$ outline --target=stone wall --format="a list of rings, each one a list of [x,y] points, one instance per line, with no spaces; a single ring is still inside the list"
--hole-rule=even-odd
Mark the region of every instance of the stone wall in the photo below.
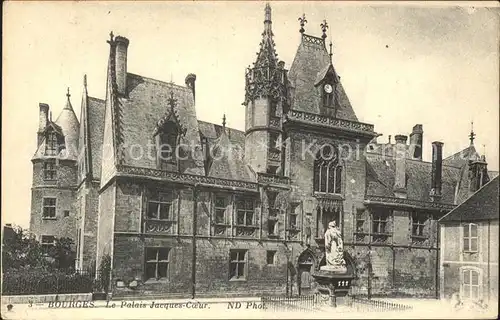
[[[98,227],[97,234],[96,267],[99,268],[102,258],[106,255],[110,255],[113,259],[113,235],[115,214],[116,196],[116,186],[114,182],[100,193],[99,200]]]

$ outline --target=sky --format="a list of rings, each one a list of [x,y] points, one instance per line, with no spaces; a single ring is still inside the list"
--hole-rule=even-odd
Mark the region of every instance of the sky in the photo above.
[[[109,46],[106,42],[110,32],[127,37],[130,41],[128,52],[128,72],[183,85],[187,73],[196,73],[196,110],[198,119],[221,124],[225,112],[228,127],[244,130],[244,70],[255,60],[263,30],[264,2],[80,2],[8,2],[3,2],[2,153],[2,224],[9,223],[29,227],[32,171],[31,159],[36,149],[36,132],[38,128],[38,104],[42,102],[50,104],[54,120],[65,105],[66,87],[70,88],[72,104],[79,118],[84,73],[88,78],[88,91],[91,96],[105,99],[106,72]],[[423,4],[415,2],[396,5],[379,2],[271,2],[273,29],[277,53],[289,70],[300,40],[298,17],[305,13],[308,22],[305,27],[307,34],[321,36],[320,24],[325,18],[329,26],[327,41],[333,41],[333,63],[342,80],[346,92],[360,121],[373,124],[376,132],[384,134],[377,141],[386,142],[389,135],[403,134],[408,135],[415,124],[422,124],[424,132],[424,160],[430,160],[432,140],[445,142],[443,152],[445,157],[461,150],[469,145],[468,137],[473,120],[478,152],[486,154],[489,170],[498,170],[499,74],[499,6],[495,3],[479,2],[457,6],[438,2]]]

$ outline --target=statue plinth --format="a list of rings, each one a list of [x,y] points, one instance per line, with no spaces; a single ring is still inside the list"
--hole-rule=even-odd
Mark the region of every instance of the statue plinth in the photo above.
[[[312,276],[315,280],[317,284],[317,290],[320,295],[329,295],[330,305],[332,307],[337,307],[337,297],[345,297],[348,293],[354,278],[353,266],[321,266],[319,270],[313,273]]]

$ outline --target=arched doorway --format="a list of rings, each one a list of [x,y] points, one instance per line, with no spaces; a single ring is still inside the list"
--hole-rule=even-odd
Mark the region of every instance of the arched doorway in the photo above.
[[[301,253],[298,259],[298,263],[297,272],[298,270],[297,279],[297,286],[299,295],[306,295],[314,293],[316,286],[315,280],[312,276],[316,263],[316,259],[313,252],[308,249]]]

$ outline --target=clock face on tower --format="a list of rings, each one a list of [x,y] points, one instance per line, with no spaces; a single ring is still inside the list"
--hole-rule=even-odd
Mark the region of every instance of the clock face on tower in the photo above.
[[[332,93],[333,89],[331,85],[329,84],[325,84],[324,87],[324,91],[327,93]]]

